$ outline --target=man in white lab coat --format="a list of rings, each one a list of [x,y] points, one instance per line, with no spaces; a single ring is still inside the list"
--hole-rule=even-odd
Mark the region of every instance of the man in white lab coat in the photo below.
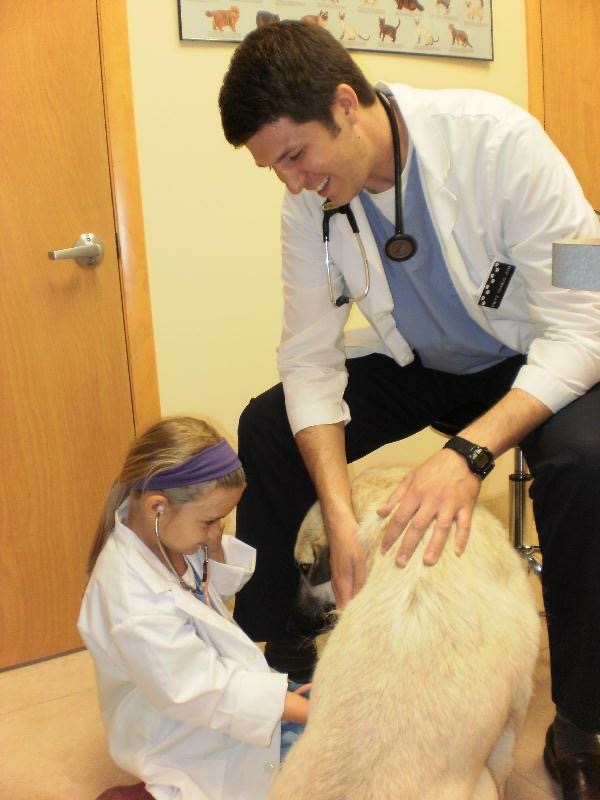
[[[288,620],[297,582],[292,547],[298,523],[317,495],[321,503],[330,541],[332,579],[338,604],[343,605],[362,587],[365,557],[357,543],[346,464],[386,443],[407,437],[442,417],[462,416],[460,432],[404,479],[381,512],[390,516],[386,545],[403,535],[397,563],[405,564],[431,522],[435,528],[424,559],[433,569],[443,547],[467,548],[471,515],[483,481],[497,457],[520,442],[532,473],[534,512],[544,557],[543,578],[550,637],[552,690],[558,713],[546,736],[545,761],[569,800],[600,797],[600,541],[600,300],[597,294],[560,290],[551,284],[552,242],[560,238],[600,236],[600,224],[567,163],[535,120],[503,98],[476,91],[424,91],[397,84],[372,87],[341,45],[323,30],[290,21],[257,29],[235,51],[219,97],[223,127],[229,143],[247,147],[258,166],[271,168],[287,187],[282,216],[284,319],[278,366],[283,383],[251,401],[240,419],[239,449],[249,485],[238,511],[238,534],[259,550],[255,580],[237,596],[236,617],[252,638],[269,641],[266,655],[274,666],[292,671],[310,667],[311,650],[293,640]],[[352,299],[371,324],[371,335],[354,344],[343,337]],[[393,241],[409,254],[408,260],[395,260]]]

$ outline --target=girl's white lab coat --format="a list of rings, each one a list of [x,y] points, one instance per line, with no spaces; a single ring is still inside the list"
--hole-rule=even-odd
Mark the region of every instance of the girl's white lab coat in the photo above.
[[[220,598],[234,594],[253,575],[255,550],[230,536],[223,536],[226,564],[211,562],[210,596],[217,613],[180,587],[173,576],[131,530],[120,521],[126,508],[122,506],[116,516],[115,528],[100,555],[85,594],[78,623],[79,631],[94,659],[101,712],[108,733],[111,756],[124,769],[139,777],[157,800],[264,800],[280,760],[280,722],[287,685],[286,675],[271,672],[259,648],[235,624]],[[201,569],[198,558],[191,558],[197,571]]]

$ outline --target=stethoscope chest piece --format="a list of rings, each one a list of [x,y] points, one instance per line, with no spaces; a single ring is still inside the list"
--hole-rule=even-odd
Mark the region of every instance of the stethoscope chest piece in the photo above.
[[[408,260],[414,256],[417,250],[417,243],[415,238],[409,234],[403,233],[397,233],[388,239],[384,247],[387,257],[393,261],[400,262]]]

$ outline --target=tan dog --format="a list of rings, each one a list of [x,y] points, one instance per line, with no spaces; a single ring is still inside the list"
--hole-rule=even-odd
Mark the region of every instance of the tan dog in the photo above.
[[[483,20],[484,10],[483,0],[466,0],[466,10],[467,18],[471,20],[479,19],[481,21]]]
[[[212,28],[215,30],[223,31],[225,27],[229,26],[233,32],[236,32],[236,25],[240,15],[239,7],[231,5],[229,9],[205,10],[205,16],[213,18]]]
[[[422,561],[428,534],[404,570],[394,564],[395,546],[384,556],[379,548],[385,525],[376,513],[406,470],[368,470],[353,483],[353,502],[359,525],[359,538],[368,556],[368,577],[364,587],[347,606],[330,635],[316,669],[308,725],[288,757],[274,783],[268,800],[497,800],[502,797],[512,762],[512,750],[528,705],[539,640],[539,618],[524,567],[508,540],[506,529],[480,505],[474,512],[469,546],[459,559],[449,541],[436,567],[425,567]],[[300,530],[295,554],[306,575],[327,545],[318,504],[310,510]]]
[[[306,23],[315,25],[323,27],[327,26],[328,15],[328,11],[324,10],[320,10],[318,15],[306,15],[301,17],[301,21]]]

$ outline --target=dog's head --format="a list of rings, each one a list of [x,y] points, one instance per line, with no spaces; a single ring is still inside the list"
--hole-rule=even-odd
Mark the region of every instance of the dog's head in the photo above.
[[[330,553],[319,502],[310,508],[299,529],[294,554],[300,574],[298,591],[288,625],[291,633],[310,636],[324,631],[331,627],[334,622],[335,600],[331,584],[331,576],[329,558]]]
[[[335,624],[335,599],[332,588],[329,559],[330,551],[320,507],[318,501],[310,508],[299,529],[294,553],[300,574],[299,587],[295,603],[290,616],[289,631],[295,635],[313,635],[328,629]],[[367,570],[370,570],[385,528],[386,522],[377,515],[377,510],[387,499],[407,471],[403,467],[394,470],[372,469],[362,473],[352,482],[352,500],[356,519],[359,524],[358,538],[367,555]]]

